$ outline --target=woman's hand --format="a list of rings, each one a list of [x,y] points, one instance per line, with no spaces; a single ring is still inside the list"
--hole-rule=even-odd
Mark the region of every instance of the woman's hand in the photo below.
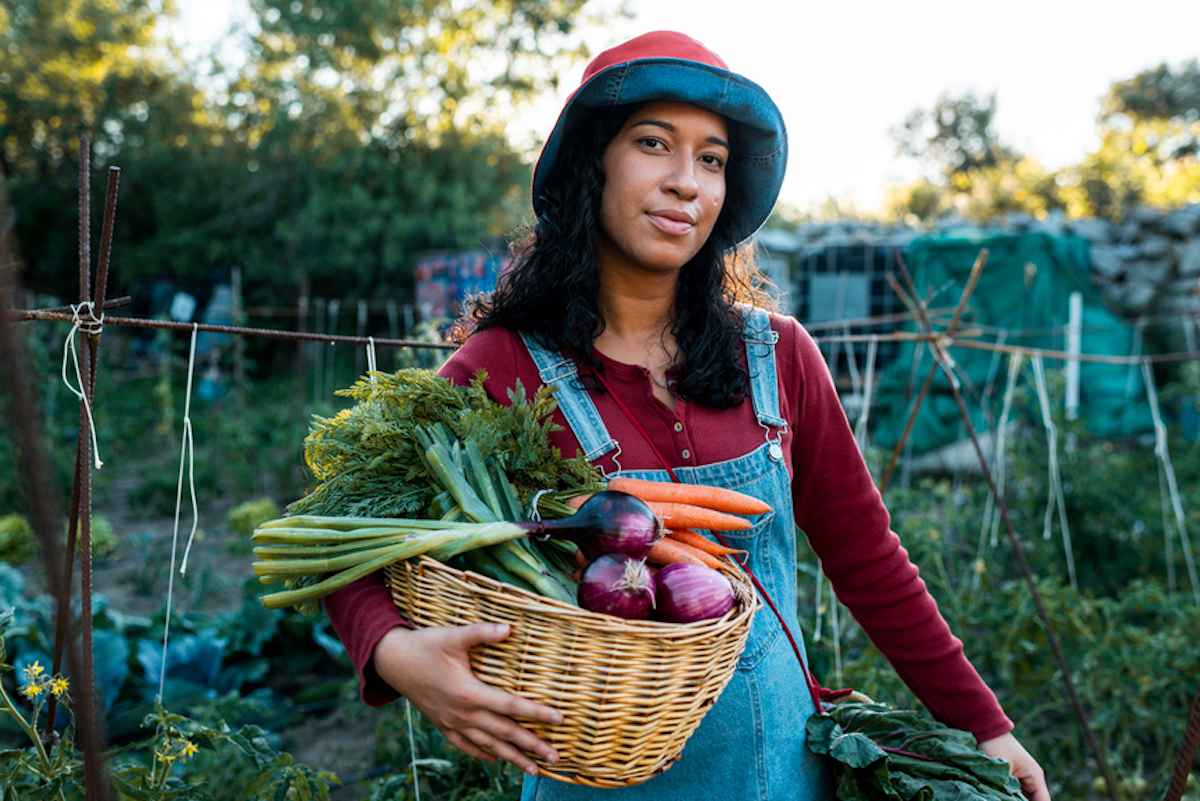
[[[385,635],[374,651],[373,662],[379,676],[409,700],[442,731],[450,743],[468,755],[490,761],[497,757],[509,761],[531,775],[537,775],[536,765],[526,754],[536,754],[550,763],[557,761],[557,755],[551,747],[514,722],[513,717],[534,719],[553,724],[561,722],[561,714],[555,710],[504,692],[478,680],[470,669],[469,652],[474,645],[502,641],[510,633],[507,624],[474,624],[460,627],[436,627],[413,630],[395,628]]]
[[[1023,793],[1032,801],[1051,801],[1043,770],[1040,766],[1013,735],[1010,733],[979,743],[980,749],[989,756],[1003,759],[1009,763],[1011,772],[1020,782]]]

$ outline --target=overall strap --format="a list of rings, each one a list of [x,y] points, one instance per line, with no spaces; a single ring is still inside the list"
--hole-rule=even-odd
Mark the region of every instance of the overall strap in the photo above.
[[[775,355],[775,347],[780,335],[770,327],[770,319],[767,311],[751,306],[741,306],[745,321],[743,337],[746,344],[747,363],[753,407],[759,423],[768,430],[768,439],[771,429],[786,429],[786,421],[781,415]]]
[[[578,380],[578,371],[574,362],[543,347],[532,336],[522,333],[521,337],[538,369],[542,382],[554,389],[556,400],[586,459],[592,462],[615,450],[612,458],[615,463],[620,451],[619,444],[609,433],[592,399]]]

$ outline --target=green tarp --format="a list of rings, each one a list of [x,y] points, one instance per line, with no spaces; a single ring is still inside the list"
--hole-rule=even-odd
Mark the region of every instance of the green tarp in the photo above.
[[[968,231],[917,238],[903,252],[918,293],[932,307],[955,307],[980,248],[988,249],[988,259],[969,304],[964,323],[987,327],[979,337],[996,342],[1001,328],[1008,331],[1005,343],[1065,351],[1070,294],[1078,291],[1082,297],[1082,352],[1128,356],[1134,345],[1134,328],[1108,310],[1090,281],[1088,241],[1075,237],[1044,234],[985,235]],[[1083,362],[1080,369],[1079,420],[1089,432],[1106,437],[1127,436],[1153,430],[1140,367]],[[870,416],[872,444],[892,448],[901,434],[915,396],[932,361],[925,343],[903,344],[897,357],[879,374]],[[978,433],[990,430],[981,400],[986,392],[992,419],[998,420],[1008,371],[1008,355],[954,347],[950,354],[964,378],[964,396]],[[960,414],[943,373],[939,370],[911,434],[913,453],[928,452],[964,437]],[[1051,402],[1061,409],[1065,361],[1047,358],[1044,362],[1050,385],[1059,387]],[[1032,366],[1026,358],[1018,378],[1019,391],[1035,399]],[[1040,425],[1036,402],[1026,406]],[[950,318],[941,316],[942,328]]]

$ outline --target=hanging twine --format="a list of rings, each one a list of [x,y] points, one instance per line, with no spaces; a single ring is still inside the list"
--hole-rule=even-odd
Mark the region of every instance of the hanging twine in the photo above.
[[[89,423],[95,469],[100,470],[103,464],[99,454],[95,423],[87,396],[83,388],[84,384],[79,363],[75,340],[76,333],[80,331],[92,336],[99,336],[103,329],[103,312],[96,318],[93,302],[85,301],[79,304],[70,306],[72,314],[72,327],[64,343],[62,370],[62,382],[83,404]],[[67,375],[67,367],[68,357],[73,364],[79,388],[72,386]],[[86,311],[86,318],[80,315]]]
[[[878,339],[872,338],[869,342],[866,358],[866,368],[862,391],[862,406],[855,427],[854,435],[860,451],[865,455],[867,444],[867,428],[874,390],[875,366],[877,358]]]
[[[180,461],[177,483],[177,496],[175,509],[166,611],[164,626],[157,701],[161,703],[164,689],[167,664],[167,650],[173,599],[173,590],[185,460],[187,464],[193,514],[192,526],[180,571],[180,575],[185,575],[187,558],[197,529],[198,517],[194,479],[194,459],[192,429],[190,418],[190,401],[194,372],[196,343],[198,327],[193,324],[188,367]]]
[[[417,765],[416,746],[412,717],[411,702],[405,698],[405,705],[407,724],[407,731],[410,748],[410,760],[414,789],[415,801],[420,801],[420,788]]]
[[[374,374],[377,372],[376,354],[374,338],[369,335],[366,347],[367,368],[369,375],[369,379],[372,384],[378,380]]]
[[[1156,441],[1154,451],[1165,479],[1178,532],[1180,536],[1184,559],[1191,584],[1194,598],[1200,602],[1200,581],[1197,576],[1197,572],[1186,527],[1186,520],[1168,448],[1166,427],[1161,416],[1153,373],[1149,363],[1142,363],[1143,375],[1147,390],[1147,395],[1154,424]],[[1169,537],[1169,532],[1164,532]]]
[[[1076,574],[1059,468],[1057,452],[1057,430],[1052,419],[1045,378],[1044,363],[1039,353],[1031,359],[1043,422],[1047,433],[1048,453],[1048,470],[1050,487],[1044,518],[1044,527],[1043,536],[1047,541],[1051,536],[1053,511],[1057,508],[1070,584],[1073,589],[1077,589]]]
[[[992,549],[998,546],[998,528],[1001,518],[998,499],[1003,498],[1006,486],[1007,448],[1006,442],[1008,421],[1023,358],[1022,353],[1014,353],[1009,358],[1009,366],[1001,413],[995,437],[994,456],[996,492],[998,498],[989,494],[986,502],[977,549],[976,566],[984,566],[985,538],[989,533],[988,544]],[[972,585],[977,590],[980,583],[982,570],[975,569]]]

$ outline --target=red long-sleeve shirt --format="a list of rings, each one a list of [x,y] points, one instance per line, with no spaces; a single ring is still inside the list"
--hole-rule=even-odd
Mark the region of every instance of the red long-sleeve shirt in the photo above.
[[[889,513],[861,456],[821,352],[807,332],[794,318],[772,315],[771,325],[780,335],[776,350],[781,410],[791,423],[782,443],[791,476],[796,523],[805,532],[835,592],[912,691],[938,720],[971,732],[982,742],[1014,728],[994,695],[965,656],[962,643],[951,632],[896,534],[891,530]],[[674,411],[655,399],[647,370],[618,362],[599,354],[608,386],[622,398],[672,467],[705,464],[735,458],[762,444],[764,432],[755,417],[749,397],[737,408],[718,410],[679,400]],[[377,572],[326,598],[326,611],[359,673],[362,700],[377,707],[398,696],[374,671],[370,661],[377,642],[394,626],[405,625]],[[530,393],[541,384],[536,367],[517,335],[499,328],[473,334],[439,371],[454,382],[467,383],[480,367],[488,370],[487,391],[496,401],[507,403],[506,391],[518,378]],[[592,394],[604,422],[622,447],[620,461],[623,469],[660,469],[654,454],[608,395]],[[552,439],[565,455],[575,453],[579,445],[559,411],[555,420],[562,428]]]

